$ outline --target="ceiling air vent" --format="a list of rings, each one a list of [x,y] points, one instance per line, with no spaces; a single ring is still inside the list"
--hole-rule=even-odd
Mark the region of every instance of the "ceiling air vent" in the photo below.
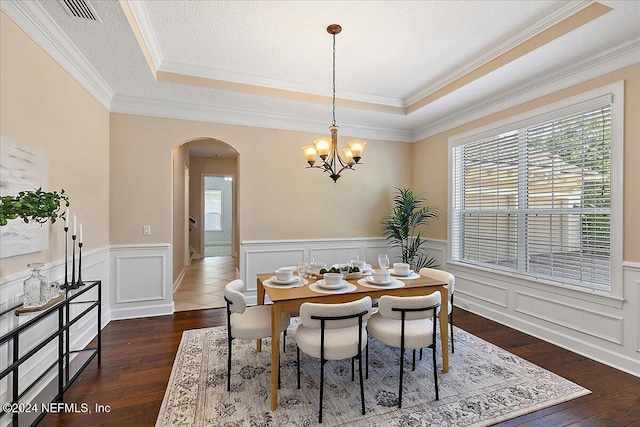
[[[94,21],[101,22],[101,21],[92,5],[86,0],[58,0],[68,14],[71,16],[90,20]]]

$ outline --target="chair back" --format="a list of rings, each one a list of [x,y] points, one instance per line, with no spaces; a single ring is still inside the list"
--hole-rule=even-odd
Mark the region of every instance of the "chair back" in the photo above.
[[[366,312],[362,317],[362,323],[366,322],[371,315],[372,302],[371,297],[367,296],[359,300],[345,303],[328,304],[318,303],[303,303],[300,308],[300,318],[302,323],[305,327],[317,329],[321,328],[321,318],[333,321],[325,322],[325,329],[335,329],[356,326],[360,324],[358,313]]]
[[[228,313],[244,313],[246,306],[246,301],[244,293],[245,287],[244,283],[241,279],[236,279],[229,283],[225,286],[224,297],[227,303]]]
[[[399,320],[402,319],[402,312],[405,311],[404,320],[414,320],[434,317],[435,309],[440,306],[441,300],[441,293],[438,291],[429,295],[423,296],[403,297],[384,295],[379,299],[379,312],[382,317]]]
[[[426,267],[419,270],[419,275],[432,278],[436,280],[442,281],[447,283],[447,287],[450,295],[453,295],[455,286],[455,276],[448,272],[442,270],[431,268]]]

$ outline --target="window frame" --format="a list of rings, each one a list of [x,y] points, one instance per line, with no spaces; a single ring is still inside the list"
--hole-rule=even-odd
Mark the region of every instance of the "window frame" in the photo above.
[[[612,297],[622,299],[623,227],[623,190],[624,108],[624,82],[620,81],[615,83],[555,102],[469,131],[449,137],[448,142],[448,241],[447,262],[459,266],[475,270],[487,271],[500,275],[520,278],[530,283],[542,283],[564,289],[576,290],[585,293]],[[478,266],[453,260],[454,247],[457,243],[452,240],[456,234],[454,228],[454,192],[456,181],[456,175],[453,170],[454,160],[453,152],[455,147],[489,138],[514,130],[559,118],[597,106],[610,101],[611,105],[611,214],[610,218],[611,228],[611,255],[610,291],[603,291],[562,283],[545,278],[538,278],[511,271],[506,271],[485,266]]]

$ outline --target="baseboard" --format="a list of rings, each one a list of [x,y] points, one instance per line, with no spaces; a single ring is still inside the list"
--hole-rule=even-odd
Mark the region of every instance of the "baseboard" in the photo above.
[[[185,273],[185,269],[184,267],[176,279],[173,284],[173,292],[175,293],[179,286],[180,286],[181,282],[184,277]]]
[[[173,302],[169,304],[158,305],[141,307],[112,309],[111,312],[111,320],[120,320],[147,317],[154,317],[174,314],[175,306]]]

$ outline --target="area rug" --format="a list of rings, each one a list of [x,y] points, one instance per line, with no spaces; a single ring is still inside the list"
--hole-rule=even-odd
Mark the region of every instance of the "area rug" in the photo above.
[[[441,373],[441,360],[438,346],[438,374],[440,400],[436,401],[433,380],[432,363],[429,349],[423,361],[417,361],[416,371],[411,371],[411,352],[407,350],[404,376],[402,409],[397,409],[399,362],[399,350],[370,339],[369,379],[365,379],[366,415],[361,415],[358,373],[351,382],[351,361],[329,361],[325,366],[325,380],[323,426],[485,426],[509,419],[585,395],[590,391],[491,344],[456,327],[455,332],[455,353],[450,354],[450,371],[446,374]],[[296,317],[289,328],[285,353],[281,353],[281,382],[278,409],[270,411],[270,340],[263,340],[263,352],[255,352],[255,342],[234,339],[231,392],[226,391],[227,336],[225,327],[218,327],[184,331],[168,385],[155,426],[312,426],[318,424],[319,380],[319,361],[301,353],[302,385],[297,390],[295,329],[298,322]]]

